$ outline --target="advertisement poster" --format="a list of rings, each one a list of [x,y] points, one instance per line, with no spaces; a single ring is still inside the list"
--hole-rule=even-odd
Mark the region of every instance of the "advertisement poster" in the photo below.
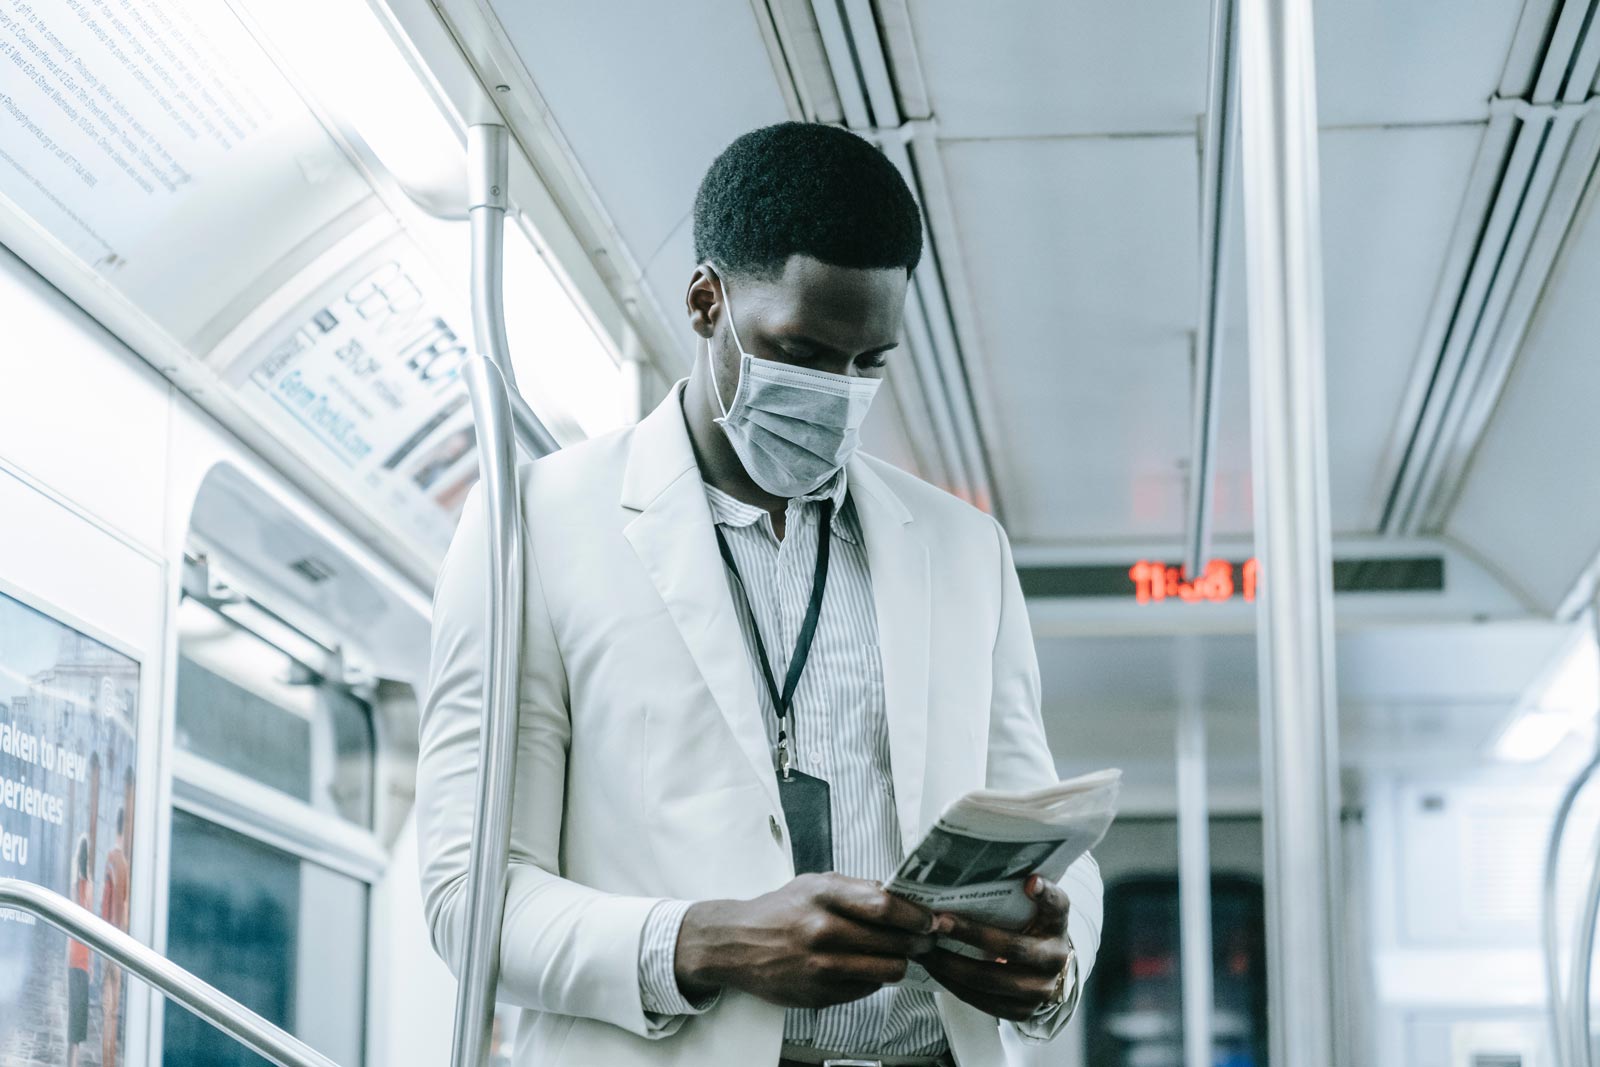
[[[128,893],[132,850],[139,667],[134,659],[0,592],[0,877],[17,877],[51,889],[125,930],[129,925]],[[0,908],[0,1067],[112,1067],[123,1062],[126,975],[77,942],[26,914]]]
[[[287,440],[304,442],[307,455],[361,485],[375,503],[430,549],[443,551],[468,492],[477,479],[476,437],[461,371],[468,345],[429,294],[439,286],[416,246],[401,236],[383,244],[336,277],[235,362],[228,375],[244,401]]]
[[[8,200],[178,340],[186,342],[208,330],[208,322],[307,241],[317,241],[348,210],[372,194],[369,187],[225,0],[46,0],[0,0],[0,200]]]

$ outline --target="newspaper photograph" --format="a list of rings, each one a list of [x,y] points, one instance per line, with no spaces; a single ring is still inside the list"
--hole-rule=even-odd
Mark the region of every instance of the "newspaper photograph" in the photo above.
[[[1026,878],[1035,873],[1057,882],[1075,860],[1101,842],[1114,817],[1121,771],[1105,769],[1029,793],[973,791],[951,804],[908,856],[887,886],[890,892],[934,910],[952,912],[997,926],[1019,928],[1030,920],[1035,906],[1023,891]]]

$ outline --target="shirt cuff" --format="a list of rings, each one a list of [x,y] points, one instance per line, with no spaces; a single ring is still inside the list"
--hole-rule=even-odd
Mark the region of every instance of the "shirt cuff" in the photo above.
[[[654,906],[647,917],[641,940],[639,967],[643,1009],[653,1026],[665,1027],[677,1017],[699,1014],[710,1009],[718,1001],[719,993],[714,992],[700,1001],[692,1001],[684,996],[678,985],[675,970],[676,947],[681,925],[691,902],[664,900]]]

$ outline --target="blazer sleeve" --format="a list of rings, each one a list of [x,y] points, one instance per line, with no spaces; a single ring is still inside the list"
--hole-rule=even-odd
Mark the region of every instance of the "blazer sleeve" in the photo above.
[[[532,551],[526,568],[524,652],[520,685],[514,808],[501,947],[499,1000],[546,1012],[598,1019],[650,1038],[670,1032],[646,1017],[641,998],[639,963],[642,932],[656,899],[608,894],[560,876],[559,857],[570,727],[567,680]],[[489,567],[483,499],[476,488],[467,500],[463,517],[439,575],[434,601],[430,678],[422,712],[417,794],[417,823],[424,908],[435,950],[458,975],[466,939],[466,876],[477,786]]]
[[[999,542],[1001,611],[993,652],[993,679],[986,784],[991,789],[1018,791],[1042,788],[1059,781],[1042,722],[1040,676],[1031,628],[1009,541],[999,523],[993,525]],[[1098,867],[1092,856],[1087,853],[1068,868],[1060,882],[1071,902],[1067,931],[1077,952],[1080,989],[1087,981],[1098,952],[1103,911],[1103,889]],[[1068,1019],[1063,1012],[1051,1021],[1050,1034],[1041,1034],[1024,1024],[1018,1027],[1025,1037],[1052,1037]]]

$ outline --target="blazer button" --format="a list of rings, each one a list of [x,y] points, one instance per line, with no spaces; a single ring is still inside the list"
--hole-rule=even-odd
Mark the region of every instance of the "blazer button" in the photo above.
[[[783,838],[783,831],[775,815],[769,815],[769,828],[775,842],[781,845]]]

